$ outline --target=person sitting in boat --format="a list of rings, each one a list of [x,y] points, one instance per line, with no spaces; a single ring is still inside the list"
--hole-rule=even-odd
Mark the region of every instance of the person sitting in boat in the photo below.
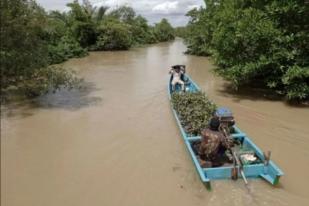
[[[231,146],[227,144],[226,138],[223,133],[219,131],[220,121],[218,117],[214,115],[210,121],[209,127],[205,129],[201,132],[202,138],[201,142],[198,149],[198,153],[202,167],[215,167],[220,166],[225,163],[223,162],[229,161],[229,160],[226,155],[226,151]]]
[[[171,80],[172,88],[173,92],[175,89],[176,84],[180,84],[181,85],[181,89],[183,92],[185,88],[185,84],[184,82],[181,78],[184,73],[185,72],[184,67],[183,67],[179,65],[174,65],[176,66],[172,66],[172,68],[169,72],[172,76],[172,82]]]

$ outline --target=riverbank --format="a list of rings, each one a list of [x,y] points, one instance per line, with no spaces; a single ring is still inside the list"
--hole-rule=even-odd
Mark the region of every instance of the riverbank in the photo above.
[[[111,9],[105,6],[94,7],[89,1],[80,2],[76,1],[66,4],[67,8],[62,12],[56,10],[50,11],[46,11],[34,0],[17,0],[13,2],[8,1],[1,5],[1,33],[0,37],[1,45],[1,103],[5,97],[14,94],[23,95],[30,98],[41,96],[47,93],[51,90],[55,91],[64,87],[68,88],[77,87],[80,80],[74,76],[75,75],[68,70],[53,65],[62,63],[74,57],[85,57],[88,51],[112,51],[127,50],[136,45],[142,45],[152,43],[169,41],[175,39],[174,30],[167,19],[163,18],[153,26],[149,25],[146,19],[140,15],[137,15],[133,8],[126,5]],[[21,38],[20,34],[26,34],[28,38]]]
[[[189,22],[184,33],[188,48],[187,52],[191,54],[206,56],[212,56],[218,67],[215,69],[218,74],[228,80],[234,87],[241,88],[253,87],[265,90],[272,95],[283,96],[288,100],[309,102],[309,79],[308,38],[307,33],[309,14],[309,9],[307,2],[301,1],[286,2],[282,1],[272,1],[261,4],[257,3],[242,4],[238,4],[233,1],[227,1],[221,2],[218,6],[217,2],[207,1],[207,7],[202,7],[188,12]]]
[[[83,91],[64,91],[46,95],[32,103],[12,107],[1,116],[1,206],[23,206],[113,205],[143,206],[150,205],[229,205],[309,205],[306,181],[309,177],[308,172],[309,131],[307,126],[309,110],[305,108],[291,107],[280,101],[272,101],[258,97],[250,98],[229,93],[224,88],[225,82],[211,72],[213,65],[204,57],[198,57],[183,54],[187,47],[178,38],[175,42],[161,43],[119,52],[94,52],[84,58],[72,59],[65,63],[63,67],[75,69],[78,75],[84,78],[87,85]],[[201,183],[183,143],[170,109],[167,93],[168,67],[174,64],[186,64],[190,75],[217,105],[230,107],[235,115],[237,123],[254,141],[262,150],[272,150],[272,157],[285,173],[280,185],[276,189],[262,180],[250,180],[250,192],[245,188],[242,181],[214,181],[212,192],[208,192]]]

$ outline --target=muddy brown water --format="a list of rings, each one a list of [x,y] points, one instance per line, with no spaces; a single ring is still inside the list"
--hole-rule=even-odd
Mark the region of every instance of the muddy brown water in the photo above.
[[[75,69],[85,80],[87,86],[80,91],[63,91],[43,97],[32,103],[21,102],[2,107],[1,132],[1,206],[45,206],[124,205],[128,206],[189,205],[309,205],[309,109],[305,107],[291,107],[281,101],[271,100],[260,94],[250,91],[240,94],[233,93],[222,79],[213,75],[211,62],[206,57],[187,56],[182,53],[186,49],[180,38],[173,42],[157,44],[122,52],[95,52],[84,58],[71,60],[65,63],[65,67]],[[238,126],[248,134],[261,149],[272,151],[272,159],[281,167],[285,175],[276,189],[261,179],[250,180],[247,189],[241,180],[234,182],[230,180],[212,182],[213,192],[208,192],[199,179],[182,140],[171,111],[167,95],[168,66],[179,63],[186,64],[188,68],[188,73],[217,104],[229,106],[235,114]]]

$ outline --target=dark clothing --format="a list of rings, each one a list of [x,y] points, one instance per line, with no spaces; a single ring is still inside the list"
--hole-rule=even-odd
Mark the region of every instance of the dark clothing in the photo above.
[[[207,158],[205,159],[211,160],[215,158],[218,154],[219,152],[222,153],[222,149],[224,148],[221,148],[222,144],[221,144],[224,140],[225,139],[224,135],[220,132],[219,131],[215,131],[208,129],[204,129],[202,132],[202,138],[201,143],[199,149],[199,153],[202,159]]]
[[[203,167],[203,165],[208,165],[205,167],[209,167],[210,164],[211,166],[212,167],[217,167],[222,165],[227,162],[231,162],[232,161],[230,152],[228,149],[234,144],[231,140],[226,138],[222,132],[217,131],[210,129],[204,129],[202,132],[202,139],[198,146],[196,146],[196,148],[201,166]]]

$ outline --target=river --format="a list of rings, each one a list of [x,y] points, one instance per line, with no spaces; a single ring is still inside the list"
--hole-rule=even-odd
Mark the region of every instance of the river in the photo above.
[[[163,43],[117,52],[95,52],[84,58],[68,60],[63,66],[76,70],[79,76],[83,77],[86,85],[80,90],[64,91],[46,95],[32,102],[22,102],[2,106],[1,130],[1,206],[71,206],[100,205],[113,206],[124,205],[128,206],[189,205],[195,206],[204,205],[216,206],[223,205],[301,205],[309,205],[309,108],[290,106],[280,100],[271,100],[266,96],[253,91],[237,93],[231,91],[228,84],[211,72],[213,67],[208,58],[184,55],[186,46],[178,39],[173,42]],[[259,179],[249,180],[249,188],[245,187],[242,180],[235,182],[231,180],[212,182],[213,189],[210,193],[201,183],[185,147],[170,108],[167,93],[168,67],[174,64],[186,64],[188,73],[217,104],[230,107],[234,112],[238,126],[249,135],[260,148],[272,151],[272,158],[285,173],[278,187],[274,187]]]

